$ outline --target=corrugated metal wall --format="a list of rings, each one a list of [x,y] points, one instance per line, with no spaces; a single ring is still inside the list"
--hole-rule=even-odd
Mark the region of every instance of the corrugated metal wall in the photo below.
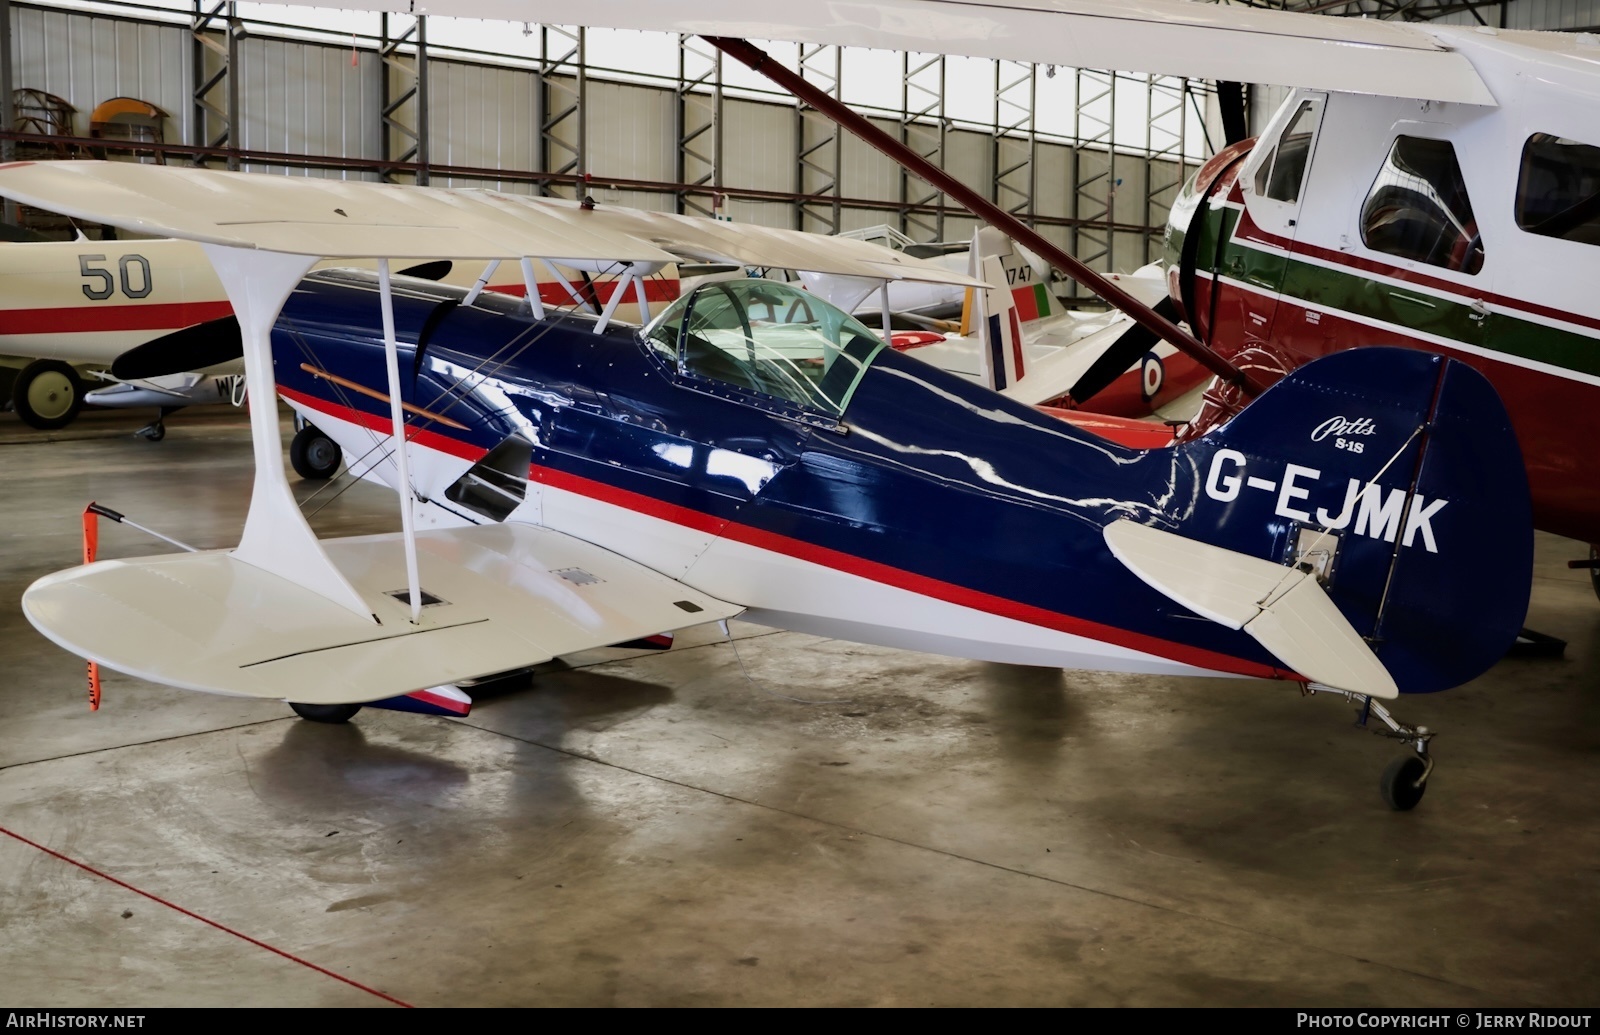
[[[174,120],[167,137],[178,141],[189,138],[191,62],[188,31],[181,27],[90,16],[80,13],[13,6],[13,74],[16,87],[40,89],[64,98],[78,108],[76,131],[87,135],[90,111],[99,103],[119,95],[143,99],[164,109]]]
[[[14,6],[13,40],[15,84],[57,93],[79,108],[76,132],[87,134],[89,110],[110,97],[124,95],[148,100],[169,112],[168,141],[193,142],[192,39],[185,24],[159,24],[90,13]],[[380,61],[371,49],[250,35],[239,46],[241,123],[234,140],[243,148],[308,155],[376,159],[382,156]],[[490,169],[540,169],[537,78],[528,68],[435,58],[430,61],[430,157],[433,164]],[[674,93],[669,89],[591,79],[587,85],[587,169],[596,180],[599,201],[648,209],[671,209],[672,194],[608,188],[606,177],[669,182],[675,180]],[[724,103],[721,184],[780,193],[798,190],[794,107],[729,96]],[[901,171],[894,162],[847,133],[840,139],[840,196],[892,203],[900,198]],[[1042,141],[1037,150],[1035,213],[1049,217],[1072,216],[1071,148]],[[992,140],[986,132],[952,128],[947,137],[945,167],[966,182],[987,186],[992,180]],[[1114,217],[1121,223],[1143,223],[1145,170],[1141,155],[1119,155]],[[793,203],[733,199],[727,209],[735,220],[782,226],[796,225]],[[845,205],[841,211],[841,230],[899,221],[893,209]],[[1117,234],[1114,266],[1125,271],[1146,261],[1145,235]],[[524,182],[434,176],[433,184],[531,190]],[[956,207],[946,219],[946,237],[970,236],[974,222]],[[1072,243],[1067,227],[1045,226],[1043,233],[1064,246]],[[1160,172],[1160,183],[1178,178],[1174,166]],[[362,174],[309,170],[301,174],[337,176]],[[879,118],[880,127],[897,133],[896,122]],[[218,59],[206,53],[208,71]]]
[[[1600,0],[1512,0],[1506,4],[1481,8],[1478,12],[1486,23],[1492,26],[1501,26],[1503,13],[1503,27],[1513,29],[1558,30],[1588,29],[1600,26]],[[1476,25],[1481,24],[1470,12],[1463,11],[1437,19],[1442,24]]]

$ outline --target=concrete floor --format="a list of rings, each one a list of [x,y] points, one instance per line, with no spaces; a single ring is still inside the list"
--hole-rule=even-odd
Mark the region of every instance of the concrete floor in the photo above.
[[[1397,748],[1351,728],[1349,705],[1250,681],[1161,679],[1000,667],[736,626],[738,655],[713,629],[695,631],[664,655],[601,650],[545,667],[533,689],[482,701],[465,722],[368,711],[344,728],[300,722],[281,705],[184,694],[108,673],[102,711],[86,711],[82,663],[45,642],[24,620],[16,600],[31,579],[78,560],[77,512],[93,498],[201,547],[232,544],[241,526],[250,476],[247,432],[238,414],[176,418],[159,446],[128,437],[136,421],[100,418],[51,437],[0,422],[5,489],[0,561],[0,827],[306,961],[415,1005],[1591,1005],[1600,1000],[1600,840],[1594,823],[1600,776],[1600,608],[1584,574],[1563,568],[1578,546],[1542,536],[1530,625],[1571,641],[1565,661],[1507,661],[1471,686],[1401,705],[1401,717],[1437,727],[1439,768],[1417,812],[1393,814],[1379,800],[1376,777]],[[386,1005],[384,1000],[84,871],[10,836],[0,836],[0,1001],[13,1005]],[[313,519],[324,535],[392,527],[390,495],[358,485]],[[103,557],[153,552],[134,532],[104,531]]]

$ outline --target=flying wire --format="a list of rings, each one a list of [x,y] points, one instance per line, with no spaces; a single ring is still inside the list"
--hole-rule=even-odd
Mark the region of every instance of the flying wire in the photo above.
[[[753,678],[747,667],[739,651],[736,640],[731,633],[728,620],[724,619],[718,623],[726,638],[742,673],[749,684],[767,695],[791,702],[809,705],[827,705],[853,703],[855,698],[825,699],[805,699],[771,690]]]

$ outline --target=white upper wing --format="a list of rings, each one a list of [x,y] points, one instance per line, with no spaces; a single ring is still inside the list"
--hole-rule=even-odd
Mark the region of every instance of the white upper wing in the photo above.
[[[242,248],[334,258],[411,257],[462,259],[535,258],[629,262],[719,261],[892,280],[911,279],[947,283],[982,283],[929,262],[861,241],[608,206],[586,210],[572,202],[486,192],[232,172],[120,162],[74,161],[0,165],[0,196],[72,216],[141,232]]]
[[[434,6],[402,0],[336,0],[323,6],[593,26],[915,51],[1250,82],[1488,105],[1496,102],[1467,59],[1442,47],[1428,32],[1403,23],[1336,18],[1178,0],[760,0],[592,0],[577,6],[566,0],[459,0]]]

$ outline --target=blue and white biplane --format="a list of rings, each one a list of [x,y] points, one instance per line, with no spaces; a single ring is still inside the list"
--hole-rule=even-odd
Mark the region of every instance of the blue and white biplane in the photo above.
[[[754,279],[705,283],[640,327],[515,298],[390,275],[387,257],[520,262],[530,282],[539,261],[617,272],[632,285],[666,262],[727,262],[870,278],[975,281],[862,242],[491,193],[290,178],[118,163],[68,162],[0,166],[0,195],[108,224],[202,242],[242,328],[256,468],[250,511],[237,548],[93,563],[42,577],[23,597],[28,619],[55,643],[100,665],[177,688],[285,700],[309,717],[347,719],[359,706],[735,615],[774,627],[990,661],[1133,672],[1285,679],[1352,698],[1415,748],[1388,769],[1383,793],[1399,809],[1416,805],[1432,765],[1428,730],[1399,723],[1381,701],[1453,687],[1484,672],[1515,639],[1527,608],[1532,550],[1529,497],[1518,446],[1494,390],[1468,366],[1419,351],[1373,348],[1329,356],[1287,376],[1226,424],[1194,440],[1146,450],[1119,444],[887,348],[880,333],[794,285]],[[297,508],[284,472],[276,394],[340,446],[353,471],[398,490],[401,533],[318,540]],[[309,270],[322,257],[379,257],[378,270]]]

